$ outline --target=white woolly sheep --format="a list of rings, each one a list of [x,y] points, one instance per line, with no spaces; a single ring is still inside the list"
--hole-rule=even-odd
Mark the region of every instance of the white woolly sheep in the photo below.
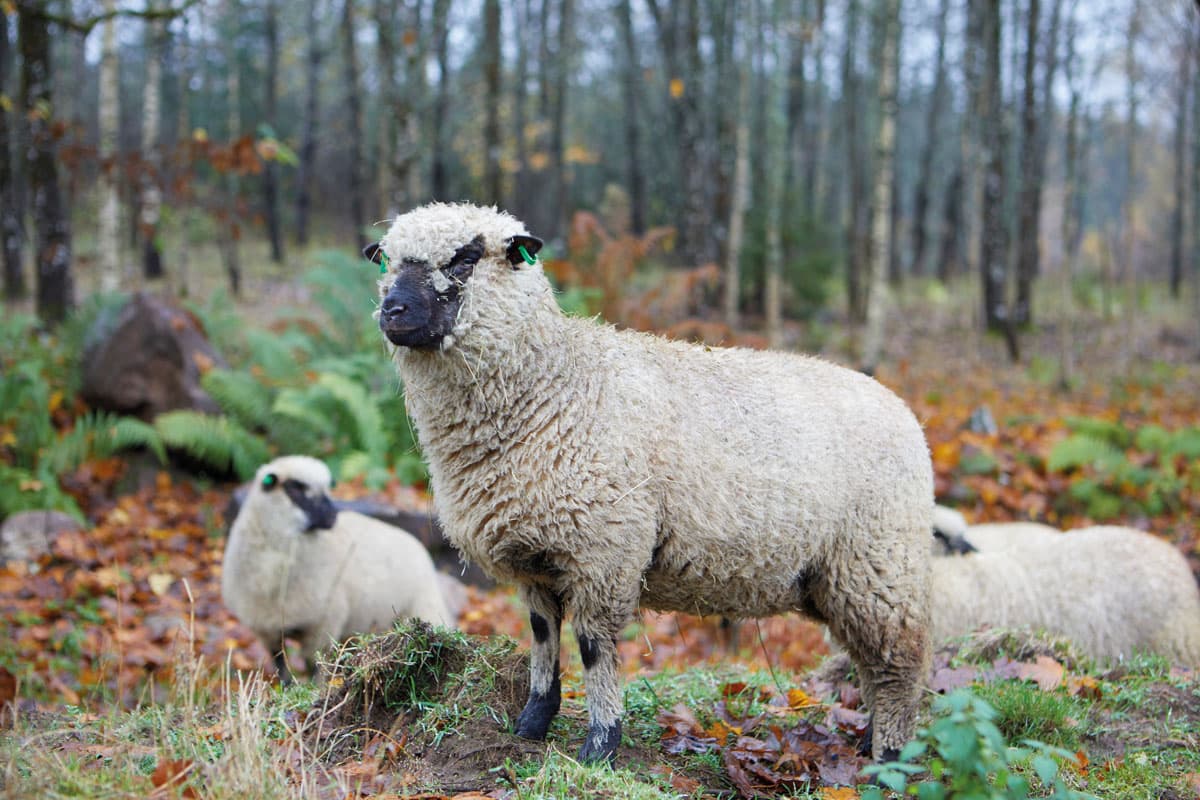
[[[971,552],[986,552],[1019,548],[1030,542],[1040,541],[1043,537],[1060,535],[1060,530],[1044,524],[1032,522],[1003,522],[968,525],[961,512],[939,505],[934,508],[933,525],[933,555],[961,554]]]
[[[971,632],[981,627],[1030,627],[1072,640],[1088,655],[1103,660],[1126,658],[1137,652],[1154,652],[1184,666],[1200,666],[1200,592],[1187,562],[1174,546],[1152,535],[1125,527],[1093,527],[1062,533],[1046,526],[1026,527],[991,540],[976,538],[977,526],[968,527],[964,537],[981,551],[932,560],[932,630],[936,641]],[[1002,525],[986,526],[1002,533]]]
[[[226,606],[271,649],[281,681],[292,681],[283,650],[283,637],[297,638],[310,675],[314,674],[313,656],[318,649],[357,633],[387,628],[397,617],[416,617],[437,625],[451,626],[455,623],[445,608],[433,562],[419,541],[404,530],[351,511],[337,511],[327,496],[332,476],[323,461],[303,456],[286,456],[262,466],[230,530],[223,561],[222,594]]]
[[[581,652],[590,721],[581,759],[610,760],[619,742],[622,708],[616,639],[639,607],[735,617],[763,616],[798,610],[826,623],[856,661],[874,717],[873,753],[891,758],[910,736],[928,657],[928,537],[933,501],[930,455],[920,426],[902,401],[871,378],[811,357],[683,344],[562,315],[535,255],[541,244],[518,220],[493,208],[436,204],[402,215],[364,256],[383,265],[379,327],[394,346],[409,410],[429,465],[437,510],[452,543],[493,576],[518,583],[531,612],[533,643],[529,700],[514,729],[521,736],[541,740],[559,707],[559,632],[564,613],[572,614]]]

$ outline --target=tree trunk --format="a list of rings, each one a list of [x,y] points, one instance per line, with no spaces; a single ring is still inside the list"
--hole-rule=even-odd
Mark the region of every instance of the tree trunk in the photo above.
[[[926,122],[926,138],[921,151],[913,217],[913,254],[912,269],[915,274],[925,274],[925,252],[927,240],[930,236],[928,222],[934,157],[937,149],[941,121],[945,112],[946,80],[945,54],[946,46],[947,20],[951,0],[941,0],[936,23],[936,46],[934,68],[934,84],[931,95],[929,111]]]
[[[431,177],[431,193],[434,200],[444,201],[450,199],[449,194],[447,166],[447,121],[450,93],[449,56],[448,40],[450,0],[434,0],[432,18],[434,46],[439,75],[432,116],[431,144],[432,154]]]
[[[28,114],[27,143],[28,174],[33,216],[36,289],[35,294],[37,312],[44,326],[54,327],[63,321],[74,306],[74,294],[69,213],[61,196],[51,115],[53,111],[51,44],[44,2],[30,2],[20,8],[18,37],[22,64],[21,87],[21,106]]]
[[[859,0],[847,0],[847,19],[844,50],[842,56],[842,101],[845,130],[844,141],[848,179],[845,252],[846,264],[845,274],[849,321],[853,325],[860,324],[866,319],[866,288],[864,280],[865,220],[867,216],[865,195],[866,165],[859,144],[861,133],[858,84],[860,80],[856,64],[857,36],[859,25]]]
[[[783,257],[782,239],[788,154],[787,132],[790,128],[788,116],[787,87],[787,61],[780,45],[782,34],[777,3],[775,7],[771,20],[770,47],[772,57],[770,71],[761,78],[766,83],[767,111],[767,149],[765,155],[767,170],[764,191],[766,222],[764,275],[765,279],[764,302],[765,330],[770,348],[779,348],[782,344],[782,279]],[[751,0],[756,3],[770,0]]]
[[[1173,144],[1174,171],[1173,178],[1173,204],[1170,229],[1171,244],[1169,282],[1171,297],[1179,300],[1183,278],[1183,244],[1187,181],[1187,137],[1189,102],[1194,71],[1193,60],[1193,37],[1189,28],[1183,35],[1184,44],[1176,90],[1176,111]]]
[[[737,106],[737,118],[733,188],[726,258],[724,304],[724,315],[726,323],[732,331],[740,327],[740,261],[743,244],[746,210],[749,199],[750,166],[749,162],[750,134],[749,126],[750,60],[742,56],[738,71]],[[743,34],[743,41],[749,44],[749,34]]]
[[[348,132],[349,162],[346,187],[349,198],[349,210],[356,248],[360,249],[367,244],[363,232],[364,226],[369,223],[364,206],[363,193],[365,186],[363,157],[362,110],[361,90],[358,77],[359,70],[355,37],[355,0],[344,0],[341,27],[343,51],[343,90],[345,94]]]
[[[1023,73],[1022,116],[1022,133],[1020,155],[1021,174],[1018,201],[1018,217],[1016,277],[1017,293],[1012,315],[1014,325],[1023,326],[1032,323],[1032,285],[1038,272],[1040,228],[1039,221],[1040,212],[1041,178],[1037,170],[1038,140],[1041,115],[1046,110],[1040,107],[1036,83],[1036,74],[1040,13],[1040,0],[1028,0],[1026,38]]]
[[[896,166],[892,155],[893,162],[890,167],[891,175],[889,193],[887,222],[889,230],[887,240],[886,280],[892,286],[899,287],[903,280],[904,272],[899,243],[899,231],[902,207],[900,191],[900,183],[896,176]],[[898,96],[903,54],[902,48],[903,34],[901,17],[897,16],[885,23],[885,30],[881,30],[881,36],[885,41],[890,35],[893,49],[890,57],[895,63],[891,92],[894,96]],[[894,152],[895,124],[895,117],[893,113],[893,142],[889,152]],[[876,68],[877,84],[882,81],[881,68]],[[881,48],[880,59],[884,57]],[[886,40],[883,46],[887,47]]]
[[[266,60],[264,80],[264,121],[274,137],[279,138],[277,100],[279,54],[278,9],[277,0],[267,0],[264,12],[264,29]],[[265,162],[262,176],[263,212],[267,228],[272,262],[282,265],[284,254],[279,209],[277,167],[276,161],[269,159]]]
[[[376,36],[376,50],[375,61],[378,66],[378,115],[373,161],[376,166],[372,173],[379,205],[373,216],[384,219],[389,218],[399,210],[395,200],[398,193],[394,184],[395,176],[391,167],[393,160],[392,152],[398,142],[398,113],[401,107],[396,65],[397,47],[394,33],[398,26],[397,15],[397,0],[373,0],[373,18]]]
[[[814,220],[827,219],[822,211],[826,192],[823,179],[823,148],[826,138],[826,123],[825,48],[825,33],[824,28],[826,0],[815,0],[815,11],[812,21],[813,55],[813,84],[815,88],[808,103],[809,113],[806,122],[808,143],[804,182],[804,206]]]
[[[984,316],[988,330],[1000,332],[1005,336],[1010,356],[1014,362],[1019,360],[1019,349],[1006,298],[1008,251],[1008,232],[1004,211],[1006,171],[1005,166],[1005,145],[1001,77],[1001,27],[1000,0],[984,0],[984,57],[981,105],[986,112],[982,120],[981,155],[987,165],[982,204],[983,227],[979,261],[983,286]]]
[[[570,65],[574,60],[571,54],[575,51],[574,12],[574,0],[561,0],[559,10],[558,43],[556,55],[554,103],[551,130],[551,159],[554,183],[553,194],[556,203],[550,235],[557,236],[566,229],[570,209],[565,151],[567,99],[569,92],[571,69]]]
[[[513,83],[513,133],[515,142],[516,164],[515,186],[510,206],[519,218],[529,220],[528,210],[531,200],[527,134],[528,122],[528,98],[527,85],[529,78],[529,37],[524,33],[532,29],[532,13],[531,0],[521,0],[513,5],[518,35],[513,37],[516,49],[516,74]]]
[[[224,212],[227,222],[226,234],[220,239],[220,248],[232,297],[240,297],[242,280],[239,247],[241,233],[240,218],[240,181],[235,171],[231,170],[226,177],[226,188],[227,200]],[[226,88],[228,100],[228,120],[229,142],[232,148],[241,137],[242,123],[240,111],[240,68],[236,37],[230,34],[225,44],[225,53],[227,64]],[[224,11],[227,29],[237,30],[240,25],[241,8],[239,0],[226,0]]]
[[[146,29],[147,72],[143,95],[143,149],[145,162],[140,181],[140,212],[139,227],[143,245],[143,276],[151,280],[162,278],[164,274],[158,231],[161,215],[162,195],[160,186],[162,166],[160,132],[162,46],[165,27],[160,21],[147,21]]]
[[[483,198],[486,203],[498,204],[503,201],[503,188],[501,164],[502,148],[499,110],[503,102],[502,91],[501,10],[499,0],[484,0],[484,44],[485,114],[484,129],[485,173]]]
[[[309,219],[313,176],[316,170],[317,144],[317,129],[319,122],[319,88],[322,60],[324,56],[319,37],[318,14],[319,0],[308,0],[305,21],[307,48],[305,108],[300,150],[298,157],[296,213],[296,241],[302,247],[309,242]]]
[[[893,229],[891,225],[894,181],[894,152],[897,104],[897,94],[901,0],[879,0],[878,12],[881,16],[881,45],[877,70],[880,122],[875,145],[875,173],[872,236],[873,241],[872,264],[862,359],[862,371],[873,375],[881,357],[888,288],[887,281]]]
[[[1192,155],[1191,178],[1192,209],[1191,244],[1192,276],[1194,299],[1194,319],[1200,322],[1200,94],[1192,104]],[[1200,72],[1200,26],[1194,26],[1197,39],[1192,43],[1193,71]],[[1200,84],[1197,84],[1199,92]]]
[[[985,49],[985,5],[990,0],[966,0],[967,9],[962,62],[966,96],[960,140],[960,157],[963,173],[962,212],[963,230],[958,262],[967,274],[977,269],[977,247],[981,237],[985,158],[981,139],[984,132],[984,118],[987,111],[983,106],[983,61]]]
[[[18,180],[13,161],[14,130],[17,126],[13,122],[9,109],[0,106],[0,249],[3,253],[4,271],[4,296],[6,301],[15,301],[25,298],[27,289],[22,259],[22,241],[24,237],[18,201]],[[10,66],[9,47],[9,16],[0,12],[0,87],[6,86]]]
[[[1135,324],[1138,308],[1139,279],[1136,258],[1136,231],[1135,204],[1137,196],[1137,176],[1136,143],[1138,128],[1138,117],[1140,69],[1137,60],[1137,46],[1141,33],[1141,0],[1133,0],[1129,18],[1125,52],[1125,63],[1127,86],[1126,109],[1126,151],[1125,156],[1127,182],[1123,213],[1124,228],[1123,247],[1125,298],[1125,335],[1123,339],[1125,362],[1131,361],[1133,355]]]
[[[121,280],[120,233],[120,214],[117,179],[120,172],[117,141],[120,111],[119,106],[119,69],[114,18],[102,23],[98,95],[99,171],[97,182],[99,196],[97,248],[101,292],[116,292]],[[106,0],[102,6],[105,13],[115,13],[116,0]]]
[[[1073,306],[1071,286],[1081,239],[1082,217],[1079,201],[1079,174],[1083,166],[1079,154],[1079,115],[1082,93],[1077,81],[1077,70],[1075,48],[1075,19],[1073,9],[1068,24],[1064,72],[1070,95],[1064,151],[1064,191],[1062,221],[1063,261],[1060,268],[1059,301],[1059,373],[1058,382],[1060,389],[1065,390],[1071,386],[1075,374],[1073,351]]]
[[[622,94],[625,107],[623,117],[627,179],[631,210],[631,227],[634,234],[639,235],[644,232],[646,225],[646,194],[640,147],[640,94],[639,89],[642,79],[638,56],[638,48],[634,33],[630,0],[618,0],[616,10],[619,22],[624,52],[624,61],[622,73]],[[731,228],[730,239],[734,235]]]

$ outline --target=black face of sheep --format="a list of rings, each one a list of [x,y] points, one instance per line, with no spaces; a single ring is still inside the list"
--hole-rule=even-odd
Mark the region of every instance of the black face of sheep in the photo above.
[[[303,512],[308,521],[307,531],[331,529],[336,523],[338,511],[328,496],[318,488],[308,486],[301,481],[290,478],[280,481],[277,475],[272,472],[264,476],[261,482],[263,492],[271,492],[280,487],[291,502]]]
[[[478,236],[459,247],[448,261],[432,270],[427,260],[407,259],[398,266],[396,279],[387,291],[381,304],[379,318],[380,329],[392,344],[420,350],[436,350],[451,332],[457,318],[462,300],[461,291],[485,252],[483,236]],[[543,243],[538,238],[526,236],[514,236],[508,241],[506,257],[515,269],[523,262],[531,262]],[[386,257],[379,244],[371,244],[362,253],[371,262],[383,264]]]

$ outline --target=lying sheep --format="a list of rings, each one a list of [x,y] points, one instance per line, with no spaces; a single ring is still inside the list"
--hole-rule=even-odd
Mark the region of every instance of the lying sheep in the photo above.
[[[1093,527],[1061,533],[1046,526],[1024,527],[989,540],[975,536],[979,527],[992,528],[984,533],[1002,532],[1003,525],[969,527],[964,535],[980,552],[932,560],[932,629],[935,641],[972,632],[981,627],[1030,627],[1072,640],[1088,655],[1103,660],[1126,658],[1140,651],[1153,652],[1186,666],[1200,666],[1200,593],[1186,560],[1172,544],[1139,530],[1117,527]]]
[[[1030,542],[1039,541],[1046,536],[1060,535],[1060,531],[1050,526],[1033,522],[1005,522],[968,525],[961,513],[938,504],[935,508],[933,519],[933,555],[961,554],[980,551],[985,552],[1023,547]]]
[[[327,495],[332,478],[324,462],[304,456],[286,456],[262,466],[230,530],[223,561],[222,594],[226,606],[272,650],[276,667],[284,684],[292,682],[283,647],[283,637],[297,638],[310,675],[315,674],[313,656],[320,647],[343,640],[353,633],[384,629],[396,618],[414,616],[434,624],[452,626],[454,622],[447,611],[431,559],[422,545],[406,531],[354,512],[336,510]]]
[[[559,631],[564,614],[572,614],[581,652],[590,721],[581,759],[610,760],[620,740],[622,706],[616,639],[639,607],[746,618],[798,610],[826,623],[856,661],[874,717],[874,754],[890,758],[909,739],[929,653],[927,597],[932,478],[930,458],[921,428],[903,402],[878,383],[856,372],[803,356],[687,345],[562,315],[536,257],[540,244],[518,220],[494,209],[436,203],[401,216],[364,255],[382,266],[379,326],[393,346],[410,413],[430,467],[436,507],[453,544],[492,575],[518,583],[529,608],[534,639],[529,700],[514,727],[519,736],[542,739],[559,707]]]

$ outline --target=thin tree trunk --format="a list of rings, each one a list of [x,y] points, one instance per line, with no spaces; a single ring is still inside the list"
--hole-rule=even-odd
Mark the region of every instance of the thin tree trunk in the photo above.
[[[740,327],[740,263],[744,234],[746,208],[749,200],[750,166],[749,162],[750,134],[749,126],[750,62],[743,52],[738,71],[737,117],[734,176],[725,272],[724,313],[726,323],[732,331]],[[748,45],[750,36],[743,34],[743,39]]]
[[[319,36],[318,14],[319,0],[308,0],[305,27],[307,46],[305,105],[297,178],[296,221],[296,238],[298,245],[305,246],[309,239],[309,219],[313,178],[316,170],[317,146],[317,129],[319,122],[319,89],[322,59],[324,55]]]
[[[891,286],[900,287],[904,276],[899,244],[899,231],[902,207],[899,181],[896,177],[896,166],[892,155],[891,173],[889,193],[887,222],[889,230],[887,241],[886,280]],[[881,30],[881,36],[884,40],[890,36],[893,40],[893,50],[890,57],[896,62],[891,93],[898,97],[900,89],[899,82],[902,73],[903,43],[902,19],[898,16],[885,23],[886,30]],[[890,151],[894,152],[894,138],[895,118],[893,114],[893,143]],[[877,87],[882,80],[877,69]]]
[[[501,164],[502,150],[499,110],[503,102],[502,93],[501,9],[499,0],[484,0],[484,49],[485,107],[484,136],[485,160],[484,200],[489,203],[500,204],[503,199],[503,189]]]
[[[376,35],[376,62],[378,66],[379,96],[379,118],[374,150],[374,169],[373,173],[379,205],[374,215],[378,218],[389,218],[399,209],[396,201],[397,187],[393,185],[396,177],[391,167],[393,162],[393,151],[398,141],[400,100],[396,67],[397,49],[394,32],[397,28],[397,0],[373,0],[373,18]]]
[[[226,177],[227,202],[225,212],[228,222],[226,235],[221,238],[221,250],[232,297],[240,297],[242,279],[239,248],[241,229],[239,221],[240,181],[235,172],[231,170]],[[230,146],[234,147],[241,136],[242,123],[240,111],[240,65],[235,37],[231,34],[224,46],[227,63],[228,130]],[[240,19],[240,0],[226,0],[225,7],[226,25],[236,30]]]
[[[616,10],[620,27],[625,59],[622,72],[622,89],[624,104],[623,120],[625,139],[627,178],[631,210],[631,227],[634,234],[642,234],[646,225],[646,198],[645,179],[642,167],[640,140],[640,96],[639,89],[642,79],[638,56],[638,49],[633,27],[630,0],[618,0]],[[729,236],[733,240],[732,228]]]
[[[434,46],[439,75],[432,116],[431,146],[432,152],[431,181],[430,187],[433,200],[449,200],[447,165],[448,148],[446,124],[449,106],[450,89],[448,33],[450,0],[434,0],[432,18]]]
[[[574,15],[574,0],[561,0],[559,9],[558,48],[556,55],[554,103],[551,130],[551,159],[554,183],[553,194],[556,204],[551,235],[556,236],[565,229],[570,208],[568,193],[567,168],[565,160],[566,119],[567,99],[569,94],[572,54],[575,48]]]
[[[1136,149],[1140,70],[1138,65],[1136,47],[1141,34],[1141,0],[1133,0],[1129,18],[1125,52],[1125,62],[1127,85],[1126,112],[1126,151],[1125,155],[1127,183],[1123,214],[1124,226],[1123,247],[1125,295],[1125,335],[1122,339],[1126,364],[1132,359],[1134,343],[1135,321],[1138,310],[1139,279],[1136,258],[1136,234],[1135,203],[1137,195],[1136,177],[1137,173]]]
[[[119,202],[117,180],[120,170],[117,161],[117,142],[119,119],[119,65],[115,31],[116,21],[111,18],[102,23],[98,100],[98,119],[100,171],[97,180],[99,199],[97,245],[101,292],[116,292],[121,276]],[[106,0],[102,6],[105,13],[115,13],[116,0]]]
[[[143,244],[143,276],[148,279],[159,279],[164,275],[158,230],[161,214],[162,197],[160,185],[162,165],[160,133],[162,41],[165,29],[159,21],[146,22],[147,55],[147,72],[143,95],[143,148],[145,163],[141,176],[139,228]]]
[[[985,50],[984,6],[989,0],[966,0],[967,10],[962,61],[966,100],[960,137],[960,149],[963,174],[963,187],[962,198],[964,211],[961,215],[963,226],[958,262],[967,274],[977,270],[978,243],[981,238],[985,161],[983,152],[982,137],[985,127],[984,118],[987,111],[983,106],[983,58]]]
[[[890,205],[894,202],[894,152],[897,104],[897,94],[901,0],[880,0],[878,10],[881,17],[881,46],[878,68],[878,98],[880,106],[880,123],[875,144],[876,155],[872,233],[873,245],[871,281],[866,312],[866,326],[862,356],[862,371],[873,375],[881,358],[888,287],[887,283],[892,233]]]
[[[348,132],[349,162],[346,189],[349,196],[349,211],[358,250],[367,245],[363,230],[368,221],[363,200],[365,186],[363,156],[364,152],[362,128],[362,99],[358,76],[359,71],[355,38],[355,0],[344,0],[341,28],[343,51],[343,90],[345,94]]]
[[[1081,237],[1082,219],[1079,209],[1079,174],[1083,166],[1079,155],[1079,116],[1082,92],[1076,81],[1075,23],[1073,8],[1068,24],[1064,72],[1070,93],[1064,157],[1065,167],[1062,222],[1063,260],[1060,268],[1059,305],[1059,373],[1058,382],[1060,389],[1065,390],[1071,386],[1075,372],[1073,350],[1073,306],[1071,286]]]
[[[1200,82],[1197,86],[1198,98],[1192,102],[1192,156],[1191,179],[1192,208],[1191,247],[1193,303],[1194,319],[1200,323]],[[1191,48],[1193,57],[1193,70],[1200,73],[1200,26],[1193,25],[1195,39]],[[1200,357],[1199,350],[1196,357]]]
[[[767,220],[765,240],[766,250],[764,270],[765,283],[764,300],[765,332],[770,348],[779,348],[782,344],[782,272],[783,264],[782,227],[784,223],[785,187],[788,156],[787,132],[789,128],[787,94],[787,62],[781,50],[779,10],[777,4],[772,15],[771,31],[772,69],[761,78],[766,84],[767,108],[767,149],[765,156],[768,168],[764,190]]]
[[[1187,132],[1192,80],[1194,72],[1193,61],[1193,37],[1189,28],[1184,34],[1184,46],[1176,90],[1176,112],[1173,145],[1174,170],[1173,181],[1173,204],[1170,231],[1171,246],[1169,282],[1171,297],[1179,300],[1183,279],[1183,244],[1187,181]]]
[[[921,151],[913,217],[913,256],[912,269],[915,274],[925,274],[925,252],[927,239],[930,238],[928,213],[930,203],[934,156],[937,149],[940,123],[945,112],[946,82],[946,72],[945,59],[947,22],[950,0],[941,0],[936,25],[936,45],[934,69],[934,82],[926,124],[926,138]]]
[[[6,301],[15,301],[25,298],[27,291],[22,256],[22,242],[24,237],[18,200],[18,176],[13,163],[13,143],[15,129],[9,109],[0,106],[0,248],[3,252],[4,270],[4,296]],[[0,89],[6,86],[10,64],[9,43],[9,16],[0,12]]]
[[[404,40],[405,72],[403,106],[397,113],[399,138],[393,156],[393,165],[397,178],[397,183],[406,193],[399,204],[402,209],[414,206],[425,199],[421,157],[425,149],[422,124],[426,102],[427,88],[425,67],[427,58],[427,39],[423,31],[423,0],[412,0],[406,7],[407,30]]]
[[[812,23],[813,48],[813,83],[815,88],[810,102],[809,129],[808,139],[810,143],[805,176],[805,207],[809,209],[814,220],[826,221],[833,218],[825,212],[827,196],[831,197],[836,193],[828,191],[825,180],[824,149],[828,135],[827,90],[825,82],[825,57],[826,35],[824,26],[826,13],[826,0],[815,0],[815,11]]]
[[[50,38],[44,2],[31,2],[19,9],[18,36],[22,64],[21,87],[21,107],[29,112],[27,152],[29,184],[35,233],[34,240],[36,289],[35,294],[37,312],[44,326],[54,327],[63,321],[74,306],[74,294],[69,213],[61,197],[52,119],[40,110],[54,108],[52,90],[53,80]]]
[[[866,216],[865,199],[866,165],[859,147],[861,132],[858,85],[860,80],[856,64],[857,36],[859,25],[860,0],[847,0],[847,16],[845,47],[842,56],[842,104],[845,117],[845,151],[848,181],[846,220],[845,224],[846,236],[845,247],[846,267],[845,276],[849,319],[852,326],[865,321],[866,305],[866,289],[864,279],[864,220]]]
[[[264,29],[266,60],[264,80],[264,121],[275,137],[279,138],[277,100],[279,57],[278,10],[277,0],[267,0],[264,12]],[[284,250],[279,210],[277,166],[275,160],[266,160],[262,176],[263,210],[270,244],[271,260],[277,264],[283,264]]]
[[[513,37],[516,48],[516,72],[513,90],[513,130],[515,143],[516,163],[515,187],[511,207],[521,219],[530,219],[527,209],[530,203],[530,181],[527,134],[528,116],[529,45],[525,32],[531,29],[532,11],[531,0],[521,0],[514,4],[514,13],[519,34]]]
[[[1001,27],[1000,0],[985,0],[983,25],[984,39],[984,64],[981,103],[986,112],[982,120],[981,153],[987,165],[983,197],[983,234],[981,238],[979,263],[983,286],[984,314],[987,328],[1002,333],[1005,337],[1010,357],[1014,362],[1019,360],[1019,349],[1006,298],[1008,251],[1008,232],[1004,212],[1006,169],[1001,73]]]
[[[1028,0],[1025,52],[1024,56],[1022,106],[1022,131],[1020,155],[1020,186],[1018,202],[1018,221],[1016,279],[1017,291],[1012,316],[1013,325],[1022,326],[1032,323],[1032,284],[1038,271],[1039,249],[1040,176],[1037,172],[1038,129],[1041,112],[1036,83],[1036,74],[1040,13],[1040,0]]]

